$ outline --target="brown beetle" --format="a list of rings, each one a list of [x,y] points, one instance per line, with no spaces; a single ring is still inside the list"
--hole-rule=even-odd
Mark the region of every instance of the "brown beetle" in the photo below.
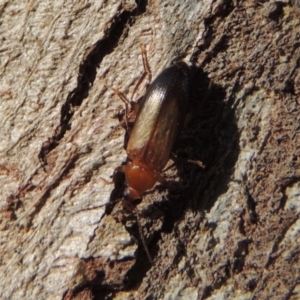
[[[183,62],[178,62],[162,71],[150,86],[142,100],[138,110],[134,102],[128,100],[123,94],[116,90],[114,91],[126,105],[125,120],[127,131],[130,136],[126,148],[128,156],[126,164],[121,166],[115,170],[114,179],[117,172],[124,172],[126,177],[127,187],[124,192],[123,203],[126,208],[130,211],[135,211],[141,239],[150,262],[152,263],[152,259],[143,234],[139,213],[133,200],[142,199],[143,193],[152,188],[157,181],[166,184],[165,180],[160,174],[166,165],[175,142],[182,128],[186,115],[188,107],[190,95],[190,73],[188,65]],[[147,61],[145,48],[141,46],[144,68],[145,71],[134,90],[133,95],[140,84],[147,74],[151,74]],[[132,130],[129,130],[130,116],[129,112],[136,112],[136,118]]]
[[[125,172],[127,187],[124,193],[124,204],[130,210],[134,209],[133,201],[142,197],[143,193],[152,188],[157,181],[165,183],[164,178],[160,175],[168,160],[175,142],[182,128],[187,111],[190,94],[190,75],[189,68],[185,62],[178,62],[167,68],[153,81],[144,97],[138,110],[137,115],[126,149],[128,156],[127,163],[116,170],[118,172]],[[118,95],[124,100],[123,96],[117,92]]]

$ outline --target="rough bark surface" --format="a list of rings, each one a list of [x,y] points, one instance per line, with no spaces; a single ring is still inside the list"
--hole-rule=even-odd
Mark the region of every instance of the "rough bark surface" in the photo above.
[[[3,1],[0,5],[1,68],[0,83],[1,106],[0,179],[1,186],[0,269],[0,299],[300,299],[300,258],[300,116],[299,112],[300,76],[300,6],[298,1],[228,1],[224,0],[180,1],[155,0],[143,1],[120,0],[100,1],[44,1],[25,2],[19,1]],[[124,144],[125,131],[118,120],[123,111],[122,102],[114,95],[112,87],[130,96],[143,71],[140,44],[145,45],[153,78],[174,60],[179,58],[193,63],[192,119],[183,131],[173,151],[178,160],[163,174],[169,182],[168,188],[157,187],[146,195],[138,206],[142,227],[154,264],[150,265],[142,245],[135,214],[126,212],[118,200],[124,188],[124,178],[119,178],[115,184],[109,184],[114,169],[127,159]],[[138,99],[144,94],[147,84],[146,79],[140,86],[134,98]]]

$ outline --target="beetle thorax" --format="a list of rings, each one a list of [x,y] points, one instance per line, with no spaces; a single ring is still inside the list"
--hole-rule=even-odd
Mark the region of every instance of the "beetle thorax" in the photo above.
[[[139,162],[135,162],[131,161],[126,164],[125,169],[125,173],[126,179],[128,186],[128,197],[131,201],[142,197],[143,193],[148,190],[152,188],[157,180],[159,175],[156,171]]]

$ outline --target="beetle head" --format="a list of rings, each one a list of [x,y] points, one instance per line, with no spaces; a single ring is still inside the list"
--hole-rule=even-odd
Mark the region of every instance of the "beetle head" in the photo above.
[[[128,187],[125,191],[124,198],[131,201],[142,198],[144,192],[152,188],[157,180],[159,174],[150,168],[146,165],[139,162],[130,161],[126,164],[125,169],[125,174]]]

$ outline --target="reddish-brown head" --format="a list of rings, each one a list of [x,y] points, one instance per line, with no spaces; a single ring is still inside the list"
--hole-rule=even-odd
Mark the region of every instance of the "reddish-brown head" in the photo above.
[[[145,165],[139,162],[131,162],[126,163],[125,170],[125,174],[128,187],[125,192],[124,196],[126,200],[133,200],[141,198],[144,192],[152,188],[157,180],[159,175],[156,171],[151,169]]]

